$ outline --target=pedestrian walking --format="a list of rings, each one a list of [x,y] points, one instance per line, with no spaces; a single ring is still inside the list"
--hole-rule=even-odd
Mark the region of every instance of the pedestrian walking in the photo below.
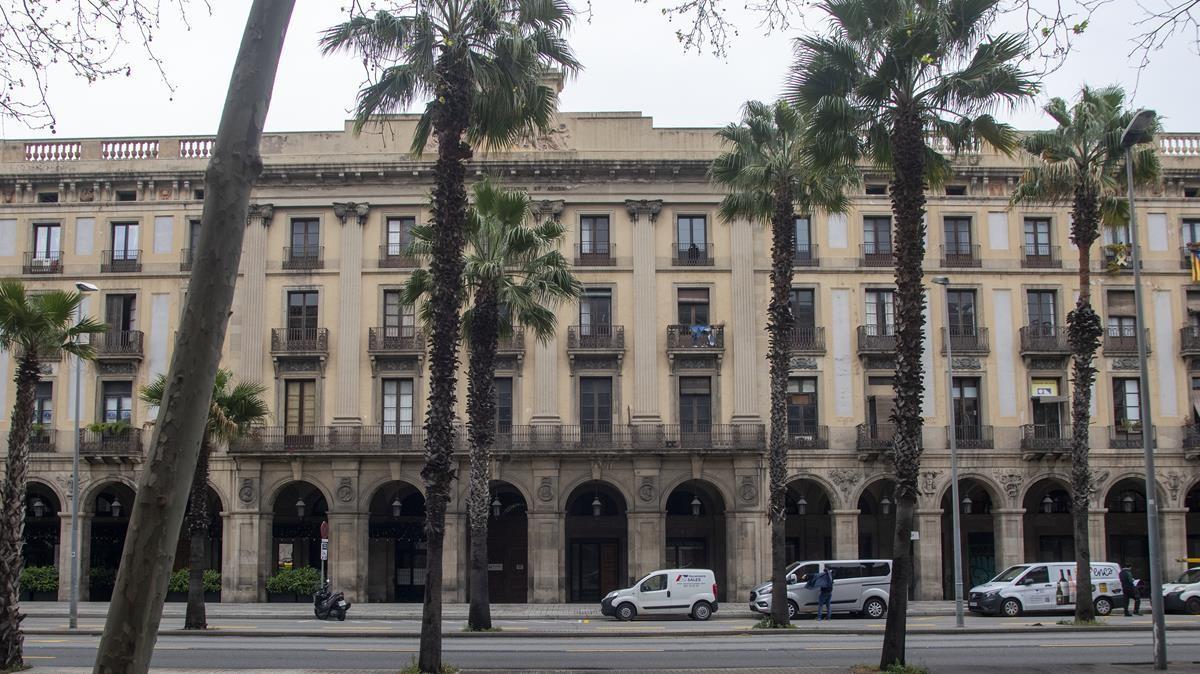
[[[827,568],[809,580],[806,587],[810,588],[814,588],[818,590],[818,603],[817,620],[822,621],[822,611],[824,611],[825,619],[832,620],[831,607],[831,601],[833,585],[833,579],[831,570]]]
[[[1130,607],[1130,602],[1133,602],[1133,614],[1140,616],[1140,603],[1141,599],[1137,584],[1132,575],[1131,568],[1127,566],[1122,568],[1119,574],[1119,579],[1122,590],[1126,597],[1126,603],[1124,609],[1124,615],[1127,617],[1131,616]]]

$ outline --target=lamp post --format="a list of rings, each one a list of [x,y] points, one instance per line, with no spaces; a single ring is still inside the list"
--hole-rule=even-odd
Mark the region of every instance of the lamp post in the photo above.
[[[82,360],[77,354],[74,358],[73,387],[74,446],[72,465],[71,504],[71,557],[69,607],[69,628],[73,630],[77,628],[78,616],[79,583],[80,562],[79,557],[79,507],[80,493],[79,484],[81,392],[81,378]],[[82,294],[99,291],[99,287],[90,283],[80,281],[75,283],[75,287]],[[76,313],[76,322],[82,319],[82,303]]]
[[[1153,141],[1156,113],[1151,110],[1139,110],[1122,134],[1121,144],[1125,152],[1129,211],[1131,262],[1133,268],[1135,307],[1137,317],[1136,332],[1140,375],[1139,382],[1139,401],[1142,408],[1141,431],[1144,457],[1146,512],[1149,546],[1150,586],[1153,629],[1154,667],[1159,670],[1165,670],[1167,666],[1164,611],[1162,591],[1161,546],[1158,524],[1158,511],[1153,443],[1153,430],[1149,374],[1145,336],[1145,320],[1140,263],[1140,247],[1137,227],[1133,165],[1133,146]]]
[[[961,539],[961,524],[958,476],[957,449],[952,369],[953,367],[952,340],[948,294],[950,279],[945,276],[937,276],[930,279],[933,283],[943,286],[944,290],[946,326],[945,331],[947,400],[949,420],[948,437],[951,465],[952,538],[956,627],[964,628],[963,586]]]

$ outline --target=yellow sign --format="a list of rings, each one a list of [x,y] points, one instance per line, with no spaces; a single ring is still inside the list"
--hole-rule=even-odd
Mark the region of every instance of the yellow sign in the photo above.
[[[1059,395],[1058,390],[1058,379],[1032,379],[1032,397],[1056,397]]]

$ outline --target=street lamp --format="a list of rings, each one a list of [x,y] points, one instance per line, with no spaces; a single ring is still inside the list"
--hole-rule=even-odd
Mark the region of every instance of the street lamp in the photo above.
[[[31,504],[35,517],[40,518],[44,516],[45,512],[45,503],[38,497],[36,495]]]
[[[889,515],[890,513],[892,502],[888,496],[884,495],[880,501],[880,505],[881,513],[885,516]]]
[[[397,495],[391,503],[391,510],[393,518],[400,518],[402,511],[402,503]]]
[[[806,514],[807,506],[808,502],[803,494],[801,494],[796,502],[797,514],[802,516]]]
[[[597,494],[591,503],[593,517],[599,517],[602,513],[602,504]]]
[[[493,518],[498,518],[501,513],[501,503],[497,496],[493,500],[490,505]]]
[[[118,498],[115,496],[110,506],[111,516],[115,519],[120,517],[121,508],[121,504]]]
[[[961,502],[962,514],[971,514],[972,510],[973,501],[968,496],[964,496]]]
[[[1043,499],[1041,503],[1042,507],[1042,512],[1046,514],[1051,513],[1053,509],[1054,503],[1053,499],[1047,494]]]
[[[299,518],[304,518],[305,514],[306,505],[303,499],[299,498],[295,503],[296,512]]]
[[[74,358],[73,380],[74,384],[73,400],[74,433],[73,438],[74,446],[72,464],[71,497],[71,567],[70,574],[71,580],[69,598],[69,629],[77,629],[79,584],[79,523],[80,479],[79,472],[80,450],[81,379],[82,360],[77,354]],[[99,291],[99,287],[88,282],[78,281],[74,284],[78,292],[84,295]],[[76,324],[82,319],[82,301],[76,312]]]
[[[1126,492],[1122,500],[1123,509],[1125,513],[1133,513],[1134,509],[1135,499],[1130,493]]]
[[[1156,123],[1156,112],[1142,109],[1136,113],[1123,133],[1121,143],[1125,153],[1130,232],[1131,261],[1133,269],[1136,321],[1136,338],[1140,372],[1139,401],[1143,408],[1142,442],[1145,468],[1146,515],[1149,544],[1150,588],[1153,621],[1154,669],[1165,670],[1167,665],[1164,610],[1162,588],[1161,548],[1155,478],[1156,474],[1153,451],[1153,420],[1151,407],[1150,382],[1144,326],[1146,326],[1141,278],[1140,249],[1137,226],[1133,166],[1133,146],[1152,142]]]
[[[948,437],[951,465],[951,504],[959,503],[958,465],[957,460],[955,409],[953,386],[953,371],[952,338],[948,295],[950,280],[947,276],[935,276],[930,280],[935,284],[943,286],[945,305],[945,336],[947,401],[949,420]],[[956,626],[960,628],[964,627],[962,556],[961,547],[961,521],[959,508],[952,506],[952,530]],[[964,507],[970,508],[968,500]]]
[[[695,495],[690,503],[692,515],[695,517],[699,517],[701,513],[701,508],[702,504],[698,498]]]

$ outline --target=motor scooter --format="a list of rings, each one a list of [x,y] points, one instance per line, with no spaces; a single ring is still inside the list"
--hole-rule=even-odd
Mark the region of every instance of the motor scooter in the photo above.
[[[328,579],[314,595],[314,614],[317,619],[324,620],[334,617],[339,621],[344,621],[351,603],[345,599],[343,592],[330,592]]]

